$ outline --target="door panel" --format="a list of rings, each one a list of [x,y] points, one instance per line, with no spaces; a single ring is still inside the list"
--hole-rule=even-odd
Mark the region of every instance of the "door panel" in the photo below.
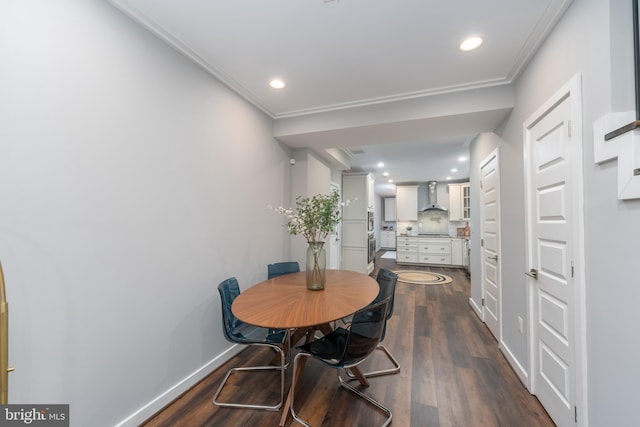
[[[480,170],[481,178],[481,193],[480,197],[481,213],[481,240],[482,273],[483,315],[483,319],[494,336],[500,341],[501,303],[501,291],[499,261],[499,197],[497,173],[497,154],[493,154],[483,162]]]
[[[570,402],[568,398],[570,387],[570,368],[565,364],[563,359],[559,358],[555,352],[543,343],[540,347],[540,375],[547,385],[553,388],[555,394],[560,402],[561,406],[570,407]]]
[[[568,312],[564,303],[553,296],[542,292],[540,294],[539,313],[540,323],[549,333],[554,334],[556,338],[565,342],[568,343],[569,337],[569,323]]]
[[[543,117],[527,131],[528,163],[529,212],[528,216],[530,235],[528,248],[530,267],[538,270],[537,280],[530,280],[534,304],[533,317],[533,379],[532,389],[558,426],[574,425],[575,379],[574,294],[571,270],[573,253],[572,232],[572,179],[571,138],[569,129],[571,116],[571,99],[566,97],[544,113]]]

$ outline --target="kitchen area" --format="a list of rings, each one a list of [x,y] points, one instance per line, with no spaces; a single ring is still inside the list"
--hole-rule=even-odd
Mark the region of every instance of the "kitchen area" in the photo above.
[[[342,254],[342,268],[369,274],[374,270],[376,252],[383,250],[383,258],[394,258],[399,265],[438,266],[464,268],[469,274],[470,256],[470,197],[468,180],[457,182],[440,182],[433,181],[410,184],[398,184],[395,188],[395,196],[380,196],[375,193],[375,179],[368,173],[343,174],[342,181],[343,202],[349,201],[343,208],[341,248]]]
[[[469,182],[441,183],[430,181],[429,182],[396,186],[396,197],[383,197],[381,205],[381,219],[378,232],[378,249],[387,251],[384,257],[392,257],[394,251],[397,264],[456,267],[463,268],[469,273],[470,257],[469,235],[470,206]]]

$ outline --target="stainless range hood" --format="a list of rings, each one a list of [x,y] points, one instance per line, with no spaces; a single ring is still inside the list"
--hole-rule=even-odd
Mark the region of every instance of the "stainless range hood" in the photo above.
[[[437,181],[430,181],[426,183],[419,185],[418,190],[418,201],[419,205],[418,207],[420,212],[426,212],[430,211],[447,213],[447,209],[437,203]]]

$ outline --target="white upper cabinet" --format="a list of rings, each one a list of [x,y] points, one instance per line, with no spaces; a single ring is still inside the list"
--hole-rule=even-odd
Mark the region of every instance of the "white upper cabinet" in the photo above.
[[[418,221],[418,185],[414,186],[396,186],[396,201],[397,221]]]
[[[384,198],[384,221],[387,222],[395,222],[396,220],[396,198]]]
[[[465,183],[467,184],[462,186],[462,203],[463,215],[463,219],[468,220],[470,220],[470,187],[469,183]]]
[[[368,174],[367,177],[367,207],[369,211],[373,211],[374,210],[375,198],[375,180],[372,175]]]
[[[367,220],[367,212],[373,211],[374,203],[374,187],[375,181],[370,174],[354,174],[343,176],[343,200],[349,200],[349,204],[343,208],[343,219],[348,220]]]
[[[469,191],[470,187],[468,182],[465,183],[449,184],[449,219],[452,221],[461,221],[470,219],[470,193]]]

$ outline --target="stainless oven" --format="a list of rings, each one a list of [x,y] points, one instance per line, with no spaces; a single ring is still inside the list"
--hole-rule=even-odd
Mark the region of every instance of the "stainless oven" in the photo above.
[[[375,260],[376,242],[374,233],[370,232],[368,235],[368,263],[372,263]]]

